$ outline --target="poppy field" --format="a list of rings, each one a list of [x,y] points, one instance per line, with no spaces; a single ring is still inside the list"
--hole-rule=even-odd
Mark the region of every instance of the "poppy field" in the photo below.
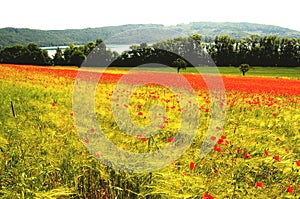
[[[222,108],[220,114],[213,113],[211,94],[204,81],[206,75],[192,74],[182,74],[193,90],[196,101],[189,101],[188,97],[176,95],[171,88],[184,89],[171,80],[169,88],[154,83],[137,87],[130,94],[127,89],[142,81],[133,74],[131,79],[124,80],[124,87],[118,87],[116,92],[116,85],[121,78],[127,74],[124,70],[107,70],[103,72],[95,93],[95,110],[97,121],[107,138],[118,148],[135,153],[147,153],[154,152],[167,146],[176,146],[178,139],[177,133],[182,123],[193,126],[192,119],[196,118],[197,122],[196,134],[183,154],[163,167],[151,172],[130,172],[120,169],[116,169],[108,162],[99,161],[107,158],[105,153],[97,148],[99,144],[92,139],[98,135],[98,128],[86,122],[82,117],[80,122],[76,116],[84,111],[86,115],[91,114],[84,109],[85,103],[84,95],[73,96],[73,91],[79,69],[68,67],[46,67],[0,64],[0,198],[175,198],[300,198],[300,80],[287,78],[222,76],[225,90],[225,98],[220,98],[217,105]],[[225,118],[223,126],[213,126],[213,131],[208,138],[213,144],[210,151],[203,157],[198,156],[203,142],[207,138],[210,121],[222,114]],[[148,78],[175,79],[175,73],[146,72]],[[130,124],[157,130],[155,135],[139,129],[128,133],[122,131]],[[89,88],[90,78],[98,72],[86,70],[81,89]],[[192,115],[189,111],[188,120],[182,117],[183,112],[191,107],[196,108]],[[115,117],[123,118],[123,110],[129,113],[129,117],[118,122]],[[164,110],[155,111],[152,105],[158,105]],[[73,102],[83,102],[75,110]],[[128,101],[117,101],[125,96]],[[151,163],[144,159],[145,164]]]

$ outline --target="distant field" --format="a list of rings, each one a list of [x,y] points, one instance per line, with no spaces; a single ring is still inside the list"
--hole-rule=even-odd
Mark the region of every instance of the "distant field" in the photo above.
[[[253,68],[249,70],[246,74],[246,76],[263,76],[279,78],[285,78],[300,79],[300,67],[253,67]],[[218,67],[219,72],[223,75],[242,76],[242,75],[238,68],[236,67]],[[201,70],[204,74],[214,74],[215,72],[216,71],[212,71],[210,67],[202,67]],[[186,70],[182,70],[179,72],[184,73],[198,73],[198,71],[194,68],[187,68]],[[161,68],[143,68],[143,70],[156,71],[164,72],[167,69]],[[133,68],[131,67],[112,67],[109,69],[118,70],[129,70]],[[176,72],[176,70],[174,67],[174,72]]]

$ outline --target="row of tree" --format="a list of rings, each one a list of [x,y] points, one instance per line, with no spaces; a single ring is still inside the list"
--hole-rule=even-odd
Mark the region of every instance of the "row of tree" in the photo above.
[[[116,52],[112,52],[109,48],[108,51],[104,43],[100,38],[95,42],[90,42],[85,45],[80,46],[76,46],[73,44],[69,44],[69,46],[63,51],[59,48],[56,49],[56,52],[52,59],[48,54],[48,51],[41,49],[38,45],[34,43],[30,43],[26,46],[18,45],[6,47],[0,51],[0,63],[22,64],[26,64],[46,66],[52,65],[69,66],[80,66],[86,58],[90,55],[92,51],[98,55],[101,55],[101,59],[104,58],[108,62],[109,62],[115,59],[120,55]]]
[[[95,42],[90,42],[85,45],[79,46],[71,44],[63,51],[58,48],[53,58],[49,57],[47,51],[40,49],[36,44],[31,43],[26,46],[18,45],[7,47],[0,50],[0,63],[26,64],[41,65],[71,65],[80,66],[84,60],[88,60],[88,66],[102,66],[108,64],[112,66],[136,66],[149,63],[159,63],[171,66],[177,66],[181,62],[179,58],[184,60],[186,64],[181,63],[182,66],[208,65],[229,66],[238,66],[244,63],[254,66],[300,66],[300,39],[288,38],[279,38],[275,36],[268,36],[262,37],[254,35],[247,38],[238,40],[225,35],[214,37],[216,39],[203,42],[202,36],[198,34],[194,34],[189,37],[182,37],[165,40],[155,43],[149,46],[145,43],[138,45],[131,45],[130,50],[123,52],[120,56],[117,52],[113,52],[109,49],[106,49],[104,42],[100,39]]]
[[[217,36],[214,41],[211,41],[206,47],[209,51],[209,53],[215,62],[219,66],[231,66],[229,65],[237,66],[243,63],[255,66],[300,66],[300,39],[290,38],[279,38],[275,36],[269,36],[261,37],[254,35],[244,39],[238,40],[229,37],[225,35],[226,36]]]

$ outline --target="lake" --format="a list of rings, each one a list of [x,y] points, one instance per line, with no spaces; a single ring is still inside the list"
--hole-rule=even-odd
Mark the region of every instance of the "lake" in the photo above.
[[[119,53],[120,54],[125,51],[128,50],[131,45],[132,44],[106,44],[107,49],[112,49],[110,50],[115,51]],[[57,47],[58,47],[63,51],[69,46],[50,46],[48,47],[41,47],[41,49],[44,49],[48,51],[48,55],[51,57],[53,57],[55,55]]]

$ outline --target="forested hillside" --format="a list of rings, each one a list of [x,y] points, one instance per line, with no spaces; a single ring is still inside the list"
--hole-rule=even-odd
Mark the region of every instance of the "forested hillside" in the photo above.
[[[27,45],[31,42],[38,44],[40,47],[47,46],[58,46],[67,45],[71,43],[78,45],[82,45],[88,42],[98,40],[96,39],[101,38],[108,44],[139,44],[144,42],[149,43],[154,43],[161,40],[164,40],[180,36],[188,36],[197,33],[203,35],[203,40],[207,40],[212,39],[219,35],[227,35],[236,39],[244,38],[254,34],[256,34],[260,36],[273,35],[286,38],[300,38],[300,32],[276,26],[247,23],[229,23],[201,22],[194,22],[187,24],[179,24],[175,26],[165,26],[157,24],[135,24],[94,28],[79,29],[59,30],[40,30],[12,28],[6,28],[0,29],[0,48],[1,48],[18,44]]]

